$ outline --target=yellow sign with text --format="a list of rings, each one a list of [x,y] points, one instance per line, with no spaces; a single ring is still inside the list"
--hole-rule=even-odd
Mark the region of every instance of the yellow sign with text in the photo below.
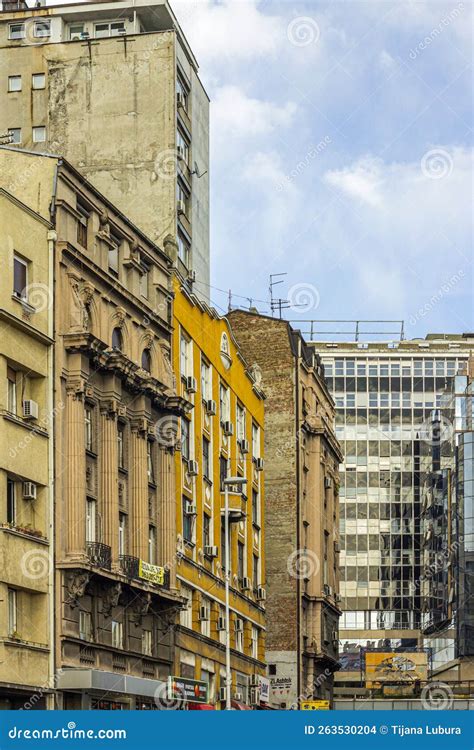
[[[314,700],[312,701],[308,701],[302,702],[301,706],[301,710],[330,710],[330,704],[329,700]]]
[[[163,585],[164,583],[164,579],[165,569],[161,567],[148,563],[144,561],[140,560],[139,563],[139,577],[143,579],[151,582],[156,584]]]

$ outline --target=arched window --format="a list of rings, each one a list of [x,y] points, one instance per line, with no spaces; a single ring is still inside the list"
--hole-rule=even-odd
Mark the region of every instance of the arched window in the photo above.
[[[141,367],[148,372],[151,372],[151,359],[150,350],[148,349],[144,349],[142,353],[141,362]]]
[[[122,332],[120,328],[117,327],[113,329],[112,336],[112,347],[113,349],[121,351],[123,346],[123,339]]]

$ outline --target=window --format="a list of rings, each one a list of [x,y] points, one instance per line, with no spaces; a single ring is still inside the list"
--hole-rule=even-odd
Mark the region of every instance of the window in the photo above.
[[[227,460],[224,456],[220,456],[219,463],[219,467],[220,483],[221,491],[224,491],[224,481],[228,475],[228,464]]]
[[[189,193],[187,189],[182,182],[178,180],[176,188],[176,198],[178,203],[179,201],[182,205],[178,207],[178,213],[184,212],[185,216],[188,212],[189,208]]]
[[[251,634],[251,654],[254,659],[258,659],[259,637],[259,629],[252,625]]]
[[[92,641],[92,621],[90,612],[80,611],[79,614],[79,638],[85,641]]]
[[[118,277],[119,261],[119,245],[115,245],[109,248],[108,255],[108,268],[109,272]]]
[[[123,424],[119,424],[117,434],[117,445],[118,461],[118,465],[119,469],[125,469],[125,457],[124,444],[125,428]]]
[[[181,585],[180,592],[181,596],[186,599],[186,604],[184,608],[180,611],[180,624],[185,627],[192,628],[192,608],[193,594],[192,589],[182,584]]]
[[[86,542],[92,543],[96,541],[96,501],[89,497],[86,501]]]
[[[113,329],[112,336],[112,348],[116,350],[121,351],[123,346],[123,339],[122,332],[120,328],[117,327]]]
[[[210,546],[212,542],[211,531],[211,518],[205,512],[203,515],[203,546]]]
[[[77,241],[82,247],[87,248],[88,244],[88,230],[89,210],[78,202],[76,206],[77,210],[80,215],[78,219],[77,226],[77,233],[76,237]]]
[[[188,240],[184,237],[185,236],[178,231],[178,257],[186,267],[189,267],[190,261],[190,244]]]
[[[43,126],[37,126],[32,128],[33,142],[34,143],[46,142],[46,128]]]
[[[245,437],[246,432],[245,425],[245,411],[243,407],[239,404],[237,404],[236,412],[237,432],[237,440],[242,441]]]
[[[46,81],[45,73],[38,73],[36,74],[32,74],[32,89],[34,90],[38,90],[45,89],[45,79]]]
[[[9,25],[9,40],[17,40],[25,38],[25,23],[13,23]]]
[[[148,299],[149,291],[149,267],[143,264],[141,266],[139,286],[140,295],[146,299]]]
[[[155,565],[156,563],[156,528],[150,524],[149,528],[148,547],[148,563]]]
[[[328,559],[329,537],[329,533],[326,531],[324,531],[324,538],[323,561],[323,584],[329,584],[328,567]]]
[[[211,603],[209,599],[205,597],[201,597],[201,606],[206,607],[207,610],[209,614],[209,618],[205,620],[201,620],[201,633],[206,636],[210,637],[210,624]]]
[[[177,150],[178,156],[185,162],[187,166],[189,163],[189,143],[183,134],[178,129],[176,138]]]
[[[183,496],[182,501],[183,523],[183,538],[185,542],[192,543],[193,539],[193,521],[192,523],[193,516],[189,515],[186,511],[188,505],[190,501],[187,497]]]
[[[221,424],[230,419],[230,407],[229,390],[222,384],[220,384],[220,390],[219,388],[220,396],[220,416]]]
[[[91,451],[93,450],[93,410],[90,406],[86,406],[84,414],[85,426],[85,446],[86,450]]]
[[[259,558],[258,556],[254,554],[253,557],[253,586],[256,590],[259,585]]]
[[[34,26],[34,38],[48,38],[50,35],[50,21],[35,21]]]
[[[181,446],[182,458],[187,461],[190,459],[190,430],[189,421],[185,417],[181,417]]]
[[[242,542],[238,541],[237,549],[238,553],[238,576],[239,582],[242,582],[245,572],[244,562],[244,558],[245,548]]]
[[[187,336],[181,331],[180,342],[180,371],[181,377],[185,378],[191,374],[192,367],[191,366],[191,343]]]
[[[8,92],[18,92],[22,90],[22,80],[21,75],[15,75],[13,76],[9,76],[8,81]]]
[[[226,549],[227,545],[226,545],[225,522],[223,518],[221,521],[221,566],[223,571],[226,571]],[[229,533],[230,535],[230,530]]]
[[[12,479],[8,478],[7,479],[7,522],[14,524],[16,519],[16,488],[15,483]]]
[[[15,296],[22,299],[26,299],[28,279],[27,280],[28,272],[28,267],[26,261],[15,255],[14,260],[13,292]]]
[[[123,648],[123,623],[118,621],[112,620],[112,645],[114,648],[121,649]]]
[[[117,35],[125,33],[125,23],[120,21],[105,23],[101,23],[95,24],[95,38],[103,38]]]
[[[119,555],[127,555],[127,516],[123,513],[119,513],[119,551],[118,549]]]
[[[10,143],[13,144],[20,144],[21,142],[21,128],[8,128],[8,133],[10,137]]]
[[[176,84],[176,89],[178,102],[186,111],[188,108],[188,103],[189,91],[187,86],[178,74]]]
[[[243,630],[236,630],[235,633],[235,647],[237,651],[242,652],[243,652]],[[236,622],[237,625],[237,619],[235,622]]]
[[[258,491],[252,488],[252,522],[254,526],[259,526],[259,496]]]
[[[141,368],[150,373],[151,371],[151,357],[150,350],[148,349],[144,349],[142,353],[141,362]]]
[[[254,423],[252,423],[252,455],[256,460],[260,455],[260,441],[259,430],[258,426]]]
[[[10,636],[17,635],[18,613],[17,594],[17,590],[9,588],[8,591],[8,635]]]
[[[202,360],[201,363],[201,392],[203,401],[207,401],[212,398],[211,379],[211,369],[209,365],[206,361]]]
[[[205,437],[203,437],[202,446],[202,461],[203,475],[205,479],[210,480],[211,475],[210,460],[210,441]]]
[[[86,33],[88,37],[89,36],[85,30],[85,26],[83,23],[71,24],[69,27],[69,40],[78,40],[82,38]]]
[[[152,630],[142,630],[142,653],[145,655],[152,656]]]
[[[16,416],[17,412],[17,373],[12,369],[8,367],[7,370],[7,411]]]
[[[147,470],[148,482],[153,484],[155,483],[154,462],[154,454],[153,450],[154,446],[152,441],[148,440],[147,443]]]

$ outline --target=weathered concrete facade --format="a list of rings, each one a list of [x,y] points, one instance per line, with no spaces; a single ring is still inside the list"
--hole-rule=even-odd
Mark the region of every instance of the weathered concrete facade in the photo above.
[[[339,577],[338,572],[338,467],[342,458],[334,432],[334,405],[325,384],[320,361],[287,322],[241,311],[232,311],[229,315],[232,328],[247,360],[259,366],[266,397],[265,421],[266,517],[267,603],[267,641],[266,656],[271,684],[272,705],[282,708],[296,706],[300,700],[313,698],[332,699],[333,672],[338,668]]]
[[[0,71],[9,88],[0,111],[0,133],[11,131],[15,146],[62,155],[79,170],[153,241],[161,245],[166,236],[171,235],[178,241],[180,260],[187,272],[196,271],[196,293],[207,296],[209,276],[209,101],[197,74],[198,66],[169,6],[163,1],[134,2],[120,1],[87,3],[0,13]]]
[[[134,708],[155,707],[156,690],[166,699],[166,678],[172,674],[174,657],[173,627],[181,602],[175,583],[175,499],[173,447],[157,440],[156,424],[182,414],[184,401],[176,396],[171,360],[170,260],[62,159],[0,148],[0,170],[3,182],[33,207],[44,222],[50,221],[56,234],[49,252],[54,264],[54,300],[52,280],[47,285],[55,318],[54,337],[55,447],[55,685],[59,708]]]

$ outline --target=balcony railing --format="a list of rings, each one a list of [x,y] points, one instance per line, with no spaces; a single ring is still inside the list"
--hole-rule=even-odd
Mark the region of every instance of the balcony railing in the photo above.
[[[122,572],[130,579],[138,578],[139,574],[139,558],[129,555],[120,555],[119,557],[120,565]]]
[[[109,570],[111,569],[111,547],[105,544],[97,542],[88,542],[86,546],[89,559],[92,565]]]

